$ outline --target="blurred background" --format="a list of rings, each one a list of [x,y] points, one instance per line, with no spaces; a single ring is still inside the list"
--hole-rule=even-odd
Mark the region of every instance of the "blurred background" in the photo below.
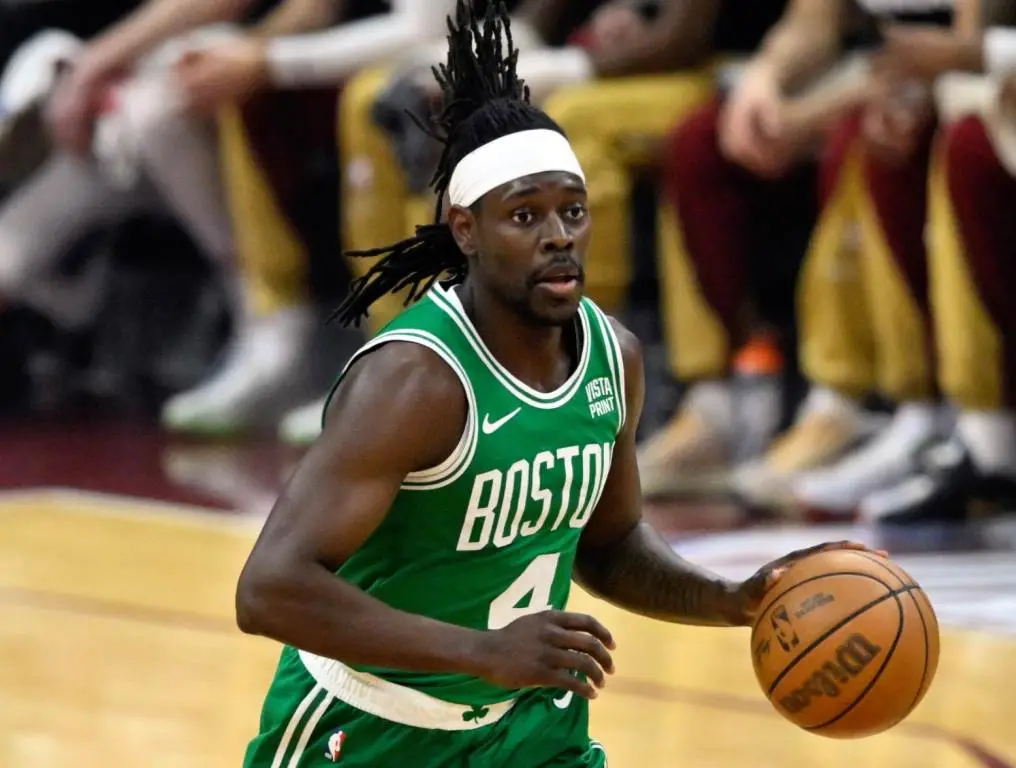
[[[1016,766],[1016,739],[1009,724],[1016,664],[1016,225],[1016,3],[1004,0],[518,0],[508,3],[521,73],[539,104],[565,129],[587,173],[595,235],[586,262],[587,293],[630,326],[646,348],[647,403],[640,429],[640,467],[648,514],[683,555],[736,577],[795,547],[846,536],[887,550],[929,591],[945,636],[938,680],[914,717],[889,734],[846,745],[801,733],[775,716],[752,678],[746,638],[741,633],[656,626],[576,596],[578,604],[620,627],[619,679],[594,709],[593,727],[617,765]],[[360,329],[326,322],[350,283],[372,263],[341,254],[395,242],[434,218],[428,185],[438,151],[407,113],[425,117],[437,99],[429,68],[443,57],[446,0],[0,0],[0,766],[114,765],[205,766],[239,764],[279,649],[235,630],[231,600],[239,568],[290,470],[318,433],[323,397],[351,352],[402,310],[399,297],[384,298]]]

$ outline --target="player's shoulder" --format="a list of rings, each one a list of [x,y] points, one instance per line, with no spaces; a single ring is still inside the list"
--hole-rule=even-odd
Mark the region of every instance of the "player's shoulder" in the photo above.
[[[462,381],[448,363],[432,348],[412,341],[394,339],[380,344],[362,354],[350,365],[329,405],[329,415],[351,401],[372,405],[380,409],[379,413],[405,418],[410,412],[452,409],[466,401]]]
[[[339,456],[348,457],[353,449],[358,460],[372,466],[398,467],[408,472],[438,465],[453,452],[467,422],[468,407],[464,386],[444,360],[428,347],[405,340],[386,341],[378,337],[373,345],[361,350],[339,382],[327,406],[320,443],[322,451],[332,450]]]

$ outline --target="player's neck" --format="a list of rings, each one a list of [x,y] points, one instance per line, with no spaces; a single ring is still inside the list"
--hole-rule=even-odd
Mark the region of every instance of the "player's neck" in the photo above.
[[[498,362],[519,380],[539,391],[552,391],[562,385],[570,374],[576,356],[570,348],[572,339],[562,327],[526,322],[515,310],[490,296],[477,301],[474,287],[467,284],[458,293],[465,310],[485,345]]]

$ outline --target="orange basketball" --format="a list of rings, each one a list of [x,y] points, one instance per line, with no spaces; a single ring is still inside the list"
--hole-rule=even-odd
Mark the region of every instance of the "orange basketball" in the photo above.
[[[903,721],[924,697],[935,675],[939,654],[939,630],[936,616],[925,593],[908,574],[890,561],[867,552],[841,550],[818,553],[796,562],[764,599],[751,635],[752,660],[758,683],[780,715],[810,732],[834,738],[857,738],[882,732]]]

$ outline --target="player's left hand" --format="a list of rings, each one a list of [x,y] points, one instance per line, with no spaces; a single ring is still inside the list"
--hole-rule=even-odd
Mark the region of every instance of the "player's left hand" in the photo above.
[[[821,544],[792,552],[765,565],[749,578],[736,587],[735,593],[739,614],[739,625],[751,626],[765,596],[796,561],[821,552],[836,550],[850,550],[871,552],[881,557],[889,557],[885,551],[870,549],[862,544],[849,541],[840,541]]]
[[[267,64],[263,42],[254,38],[244,38],[219,44],[211,48],[187,51],[176,65],[176,79],[183,92],[188,109],[194,114],[211,115],[229,103],[243,101],[266,84],[268,80]]]

